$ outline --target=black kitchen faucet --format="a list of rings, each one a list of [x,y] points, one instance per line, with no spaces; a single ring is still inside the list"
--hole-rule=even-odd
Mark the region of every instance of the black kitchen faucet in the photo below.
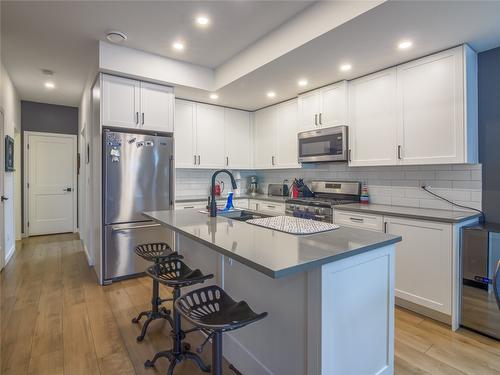
[[[223,172],[229,175],[229,176],[231,180],[232,188],[233,190],[237,189],[236,181],[235,181],[234,177],[230,171],[226,169],[222,169],[214,172],[212,176],[211,187],[211,192],[210,213],[210,217],[216,217],[217,215],[217,207],[214,188],[215,188],[216,177],[219,173]]]

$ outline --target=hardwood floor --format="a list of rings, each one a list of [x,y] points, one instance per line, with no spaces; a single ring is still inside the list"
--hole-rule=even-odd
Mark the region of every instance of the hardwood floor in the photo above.
[[[1,274],[1,320],[1,373],[5,375],[35,374],[39,375],[78,374],[87,375],[162,374],[166,372],[166,360],[160,358],[155,369],[145,369],[142,363],[156,352],[169,348],[168,327],[167,322],[154,321],[143,343],[137,343],[135,338],[139,334],[140,326],[131,324],[131,318],[139,312],[148,308],[150,297],[150,280],[146,278],[127,280],[104,287],[98,286],[93,270],[88,267],[80,242],[74,234],[34,237],[23,240],[15,256]],[[500,374],[500,342],[484,337],[463,329],[454,333],[444,325],[402,309],[396,309],[395,373],[399,375],[416,374],[466,374],[475,375]],[[203,374],[192,364],[187,362],[177,366],[176,375]],[[210,363],[210,348],[208,344],[203,355],[205,362]],[[195,346],[200,337],[194,338],[190,336],[189,340]],[[168,290],[162,286],[162,295],[166,295]],[[225,375],[235,374],[226,368]]]

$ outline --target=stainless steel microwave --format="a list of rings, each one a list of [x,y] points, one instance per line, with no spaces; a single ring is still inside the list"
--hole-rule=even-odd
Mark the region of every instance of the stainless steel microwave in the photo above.
[[[303,163],[312,162],[343,161],[347,161],[348,157],[348,126],[337,126],[302,132],[298,133],[298,161]]]

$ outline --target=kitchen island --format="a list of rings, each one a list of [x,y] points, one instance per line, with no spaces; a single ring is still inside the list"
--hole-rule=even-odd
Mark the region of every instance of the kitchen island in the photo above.
[[[244,374],[331,375],[392,374],[394,360],[394,245],[401,237],[346,227],[327,232],[309,235],[292,235],[220,216],[211,218],[195,209],[178,211],[172,210],[145,212],[147,216],[175,232],[176,247],[190,267],[215,275],[213,281],[226,290],[236,300],[246,300],[257,312],[268,311],[268,317],[259,323],[224,335],[224,356]]]

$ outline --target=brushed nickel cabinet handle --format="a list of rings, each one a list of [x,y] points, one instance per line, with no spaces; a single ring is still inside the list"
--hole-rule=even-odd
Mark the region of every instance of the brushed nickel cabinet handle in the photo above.
[[[401,154],[402,146],[400,145],[398,145],[398,159],[401,160],[402,158]]]
[[[319,124],[322,125],[322,113],[319,113]]]
[[[145,116],[143,111],[142,116],[142,125],[144,125],[145,121]]]
[[[229,159],[227,155],[226,158],[226,166],[229,166]]]
[[[201,157],[202,156],[198,155],[198,165],[202,164],[201,163]]]
[[[316,113],[314,116],[315,126],[319,125],[318,124],[318,116]]]
[[[197,157],[198,156],[194,155],[194,165],[198,164],[197,163]]]
[[[136,112],[136,125],[140,124],[139,123],[139,112]]]
[[[356,218],[350,217],[351,222],[352,221],[359,222],[364,222],[364,219],[360,218]]]

